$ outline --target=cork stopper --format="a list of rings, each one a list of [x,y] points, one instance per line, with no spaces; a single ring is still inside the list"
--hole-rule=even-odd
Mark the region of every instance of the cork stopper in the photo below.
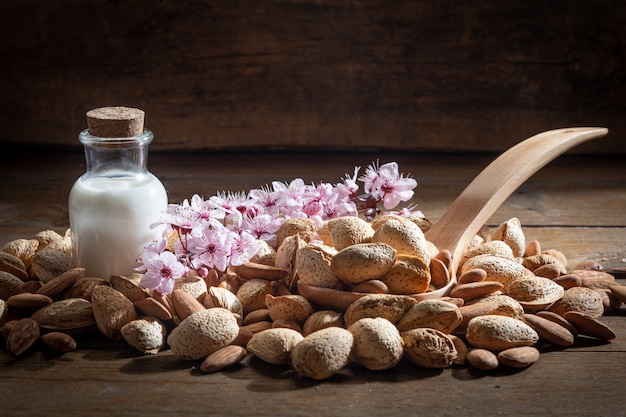
[[[136,108],[122,107],[117,107],[104,107],[91,110],[86,113],[89,133],[94,136],[105,138],[122,138],[138,136],[144,132],[144,125],[145,111]]]

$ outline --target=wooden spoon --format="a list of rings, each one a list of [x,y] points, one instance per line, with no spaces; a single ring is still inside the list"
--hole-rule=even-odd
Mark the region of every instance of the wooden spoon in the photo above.
[[[472,238],[510,195],[530,177],[555,158],[583,142],[605,136],[609,130],[605,128],[566,128],[543,132],[527,139],[506,151],[483,170],[465,189],[426,234],[427,239],[436,245],[440,250],[448,249],[453,257],[453,276],[463,253]]]
[[[589,140],[605,136],[609,130],[605,128],[580,127],[559,129],[544,132],[529,138],[506,151],[483,170],[465,189],[450,206],[443,215],[426,233],[426,238],[437,246],[439,250],[448,249],[453,256],[452,279],[446,286],[431,292],[412,295],[419,300],[446,296],[456,283],[456,272],[460,260],[470,241],[474,236],[511,194],[530,177],[555,158],[576,146]],[[298,287],[303,296],[311,297],[311,301],[321,301],[326,296],[330,302],[326,306],[345,309],[355,298],[366,294],[350,293],[343,297],[340,291],[298,284]]]

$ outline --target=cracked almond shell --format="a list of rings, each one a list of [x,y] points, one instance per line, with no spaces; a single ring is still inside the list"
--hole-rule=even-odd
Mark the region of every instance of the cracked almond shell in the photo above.
[[[518,258],[523,256],[526,246],[524,233],[522,229],[521,223],[518,218],[514,217],[499,225],[492,235],[492,240],[496,241],[497,240],[502,241],[510,247],[512,251],[513,257]]]
[[[307,320],[309,316],[313,313],[314,309],[306,298],[300,295],[292,295],[274,296],[268,293],[265,298],[265,302],[268,310],[270,318],[274,321],[282,320],[293,321],[301,325]]]
[[[458,354],[455,346],[451,339],[445,334],[437,330],[428,328],[416,328],[401,333],[405,348],[404,349],[405,355],[410,361],[419,366],[426,368],[445,368],[451,366],[457,358]]]
[[[297,250],[296,257],[296,269],[299,282],[312,286],[330,288],[340,288],[341,286],[339,279],[331,267],[331,262],[333,257],[337,252],[334,248],[323,245],[308,245]]]
[[[426,264],[421,257],[410,255],[398,254],[395,262],[389,271],[380,279],[387,287],[390,293],[397,294],[420,294],[427,291],[431,282],[430,268]]]

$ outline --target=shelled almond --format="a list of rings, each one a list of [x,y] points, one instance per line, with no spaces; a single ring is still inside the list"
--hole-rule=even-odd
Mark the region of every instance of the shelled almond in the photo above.
[[[209,374],[241,362],[249,354],[271,364],[290,365],[300,374],[315,379],[327,379],[352,363],[378,372],[394,367],[403,356],[419,367],[471,366],[486,372],[501,366],[525,368],[539,360],[541,348],[546,343],[559,350],[574,346],[582,336],[610,341],[616,334],[597,318],[624,303],[626,290],[594,262],[581,263],[567,270],[567,259],[556,249],[543,250],[537,241],[526,242],[519,220],[513,218],[499,226],[491,236],[482,234],[465,253],[455,277],[451,275],[451,255],[427,242],[418,222],[394,215],[378,217],[373,224],[348,219],[333,221],[318,231],[315,224],[302,219],[288,222],[281,233],[281,245],[269,255],[224,272],[211,269],[205,278],[193,274],[176,282],[175,290],[167,296],[139,287],[137,276],[89,277],[67,257],[67,236],[44,230],[35,237],[8,242],[0,248],[0,324],[9,354],[24,355],[38,341],[63,353],[77,347],[72,335],[83,332],[98,332],[112,339],[119,340],[146,355],[169,349],[181,360],[203,362],[199,369]],[[447,296],[418,300],[414,294],[427,294],[447,284],[453,278],[459,282]],[[298,281],[319,292],[313,298],[298,290]],[[325,306],[319,295],[334,298]]]

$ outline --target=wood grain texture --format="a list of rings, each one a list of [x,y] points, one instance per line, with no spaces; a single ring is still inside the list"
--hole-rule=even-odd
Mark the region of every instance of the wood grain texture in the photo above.
[[[0,85],[0,119],[4,142],[16,145],[38,144],[53,147],[78,147],[77,134],[86,126],[84,113],[91,108],[109,105],[137,106],[147,111],[146,124],[157,134],[153,149],[291,148],[392,149],[501,152],[524,138],[545,130],[580,125],[609,127],[611,134],[606,142],[582,146],[576,153],[626,153],[625,50],[626,9],[620,1],[572,2],[568,0],[511,2],[484,0],[468,3],[454,1],[364,0],[318,1],[311,0],[227,1],[168,0],[90,1],[64,0],[59,2],[19,0],[0,4]]]

